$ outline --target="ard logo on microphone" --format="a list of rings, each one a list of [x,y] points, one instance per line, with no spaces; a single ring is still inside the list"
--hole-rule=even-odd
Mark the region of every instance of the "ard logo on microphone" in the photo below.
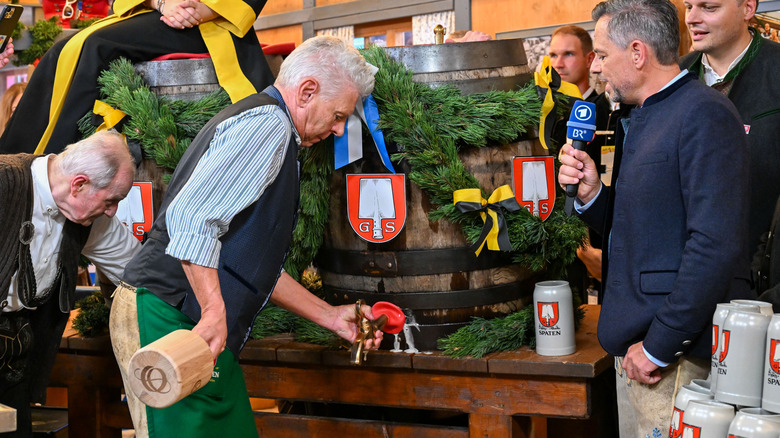
[[[404,227],[406,218],[406,207],[405,174],[347,174],[347,200],[348,218],[351,226],[358,236],[367,241],[373,243],[388,242],[397,236]]]
[[[544,221],[551,215],[555,201],[555,182],[554,157],[548,156],[533,156],[531,157],[514,157],[512,161],[512,173],[515,198],[519,204],[526,208],[533,215],[539,217]]]

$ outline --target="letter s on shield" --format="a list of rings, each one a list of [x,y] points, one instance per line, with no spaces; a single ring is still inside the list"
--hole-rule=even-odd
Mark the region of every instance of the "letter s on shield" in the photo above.
[[[347,214],[352,229],[363,239],[372,243],[388,242],[397,236],[404,227],[406,218],[406,207],[405,174],[347,174]]]

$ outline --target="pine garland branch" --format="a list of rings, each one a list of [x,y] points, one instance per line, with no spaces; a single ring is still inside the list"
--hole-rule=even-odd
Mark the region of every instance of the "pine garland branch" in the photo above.
[[[74,329],[83,337],[92,337],[107,332],[109,320],[109,315],[110,311],[101,292],[98,289],[89,296],[78,301],[75,307],[81,310],[74,319],[72,324]]]
[[[535,323],[533,306],[530,305],[505,317],[489,319],[475,317],[471,323],[448,336],[438,340],[438,346],[444,355],[457,358],[464,357],[472,357],[479,358],[493,352],[516,350],[524,346],[535,349]],[[580,306],[580,301],[577,295],[573,295],[574,315],[575,330],[577,330],[585,314],[586,309]]]
[[[484,147],[492,143],[507,143],[521,138],[537,125],[541,103],[532,85],[514,91],[494,92],[463,96],[453,86],[432,89],[425,84],[414,83],[406,67],[389,59],[382,48],[372,48],[363,52],[368,61],[380,68],[377,74],[374,96],[380,109],[380,125],[387,141],[398,145],[400,151],[391,158],[396,162],[406,161],[411,169],[407,177],[428,195],[435,208],[430,213],[431,220],[446,220],[460,224],[469,241],[475,241],[483,226],[479,215],[460,213],[452,204],[452,192],[465,188],[479,188],[487,199],[489,193],[465,167],[457,153],[464,148]],[[122,130],[128,137],[139,141],[147,155],[154,156],[162,166],[173,169],[201,125],[228,103],[216,95],[195,105],[171,101],[154,95],[127,60],[118,60],[101,79],[101,94],[105,102],[124,111],[130,118]],[[550,276],[557,276],[574,258],[578,247],[587,234],[579,219],[567,217],[558,207],[545,222],[523,210],[505,215],[509,229],[513,260],[537,272],[546,270]],[[302,163],[300,215],[285,269],[296,279],[312,261],[321,244],[329,211],[330,182],[333,170],[333,139],[327,139],[315,148],[303,149],[300,154]],[[304,332],[306,341],[335,345],[335,335],[311,328],[297,317],[279,313],[270,305],[257,319],[257,333],[284,331]],[[475,349],[470,355],[494,348],[510,348],[527,335],[515,333],[517,321],[502,322],[496,320],[492,329],[502,337],[486,350]],[[487,322],[479,321],[480,333],[490,326]],[[271,320],[266,324],[262,322],[267,316]]]
[[[489,193],[465,167],[457,153],[464,148],[484,147],[492,143],[508,143],[521,137],[538,124],[541,105],[534,86],[529,85],[514,91],[492,92],[463,96],[452,85],[432,89],[426,84],[412,82],[412,75],[403,64],[393,61],[381,47],[362,51],[368,62],[378,67],[374,96],[380,108],[380,124],[386,139],[397,144],[402,151],[393,155],[393,161],[406,160],[412,168],[407,177],[427,193],[434,207],[428,217],[433,221],[445,219],[461,225],[464,233],[470,241],[475,241],[483,228],[479,215],[459,213],[452,204],[452,195],[455,190],[467,188],[480,188],[484,198],[489,197]],[[586,236],[586,229],[578,219],[567,217],[559,207],[545,222],[523,210],[516,213],[504,212],[509,228],[514,260],[525,263],[534,271],[547,270],[551,276],[561,275],[576,256],[576,249]]]

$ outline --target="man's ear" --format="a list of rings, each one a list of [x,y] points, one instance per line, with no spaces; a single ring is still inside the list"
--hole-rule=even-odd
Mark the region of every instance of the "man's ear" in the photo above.
[[[633,40],[629,45],[631,52],[632,61],[637,69],[641,69],[647,61],[649,47],[643,42],[639,40]]]
[[[86,185],[88,185],[90,181],[89,177],[83,174],[79,174],[71,178],[70,185],[70,192],[71,196],[76,197],[79,192],[86,190]]]
[[[592,63],[595,58],[596,55],[594,51],[590,51],[586,56],[587,67],[589,71],[590,70]]]
[[[746,22],[750,21],[754,16],[756,12],[758,0],[745,0],[741,6],[743,13],[744,13],[743,18]]]
[[[314,78],[308,77],[310,78],[305,78],[298,88],[298,96],[297,94],[298,105],[302,107],[307,105],[312,99],[315,94],[319,92],[319,85],[318,81]]]

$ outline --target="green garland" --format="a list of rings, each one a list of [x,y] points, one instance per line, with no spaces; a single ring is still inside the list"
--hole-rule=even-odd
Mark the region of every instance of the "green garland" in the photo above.
[[[477,213],[460,213],[453,204],[453,194],[455,190],[480,187],[484,198],[489,198],[490,191],[482,188],[457,155],[458,151],[468,147],[484,147],[491,143],[503,144],[517,139],[538,124],[542,104],[533,84],[516,91],[492,92],[463,96],[453,87],[430,88],[427,84],[412,82],[410,73],[403,64],[390,59],[382,48],[374,47],[363,52],[368,62],[379,67],[373,94],[380,108],[380,124],[386,139],[400,145],[403,151],[393,156],[394,161],[407,160],[412,167],[407,177],[428,194],[436,208],[428,214],[432,221],[444,219],[461,225],[467,238],[474,243],[482,230],[483,222]],[[515,213],[504,212],[513,249],[513,261],[523,264],[535,272],[545,271],[553,278],[562,276],[566,268],[576,257],[576,250],[586,236],[586,230],[579,219],[568,217],[562,210],[563,198],[546,221],[533,216],[524,208]]]
[[[454,190],[480,187],[485,198],[490,195],[466,168],[458,156],[460,149],[512,142],[524,135],[538,123],[541,103],[534,87],[530,85],[516,91],[494,92],[463,96],[453,87],[432,88],[411,80],[411,73],[401,64],[390,59],[380,47],[363,51],[367,61],[379,67],[374,94],[381,113],[380,125],[387,141],[396,144],[401,152],[393,155],[394,162],[405,161],[410,165],[409,179],[423,189],[436,208],[430,212],[431,220],[447,220],[461,225],[467,238],[474,242],[480,233],[483,223],[478,214],[462,214],[453,205],[452,198]],[[102,100],[130,116],[122,131],[130,138],[138,141],[147,155],[152,156],[162,166],[172,170],[202,124],[228,103],[219,100],[223,94],[215,93],[197,102],[179,102],[156,96],[135,72],[127,60],[117,60],[100,78]],[[536,272],[546,271],[549,277],[559,278],[576,256],[576,249],[586,236],[586,229],[578,219],[567,217],[559,206],[545,222],[522,209],[516,213],[505,213],[512,245],[513,261],[524,265]],[[294,278],[299,278],[316,254],[321,245],[328,216],[330,181],[333,170],[333,143],[330,137],[316,147],[302,150],[300,156],[302,162],[301,199],[299,218],[285,268]],[[255,336],[261,337],[273,333],[308,330],[297,319],[280,314],[277,308],[270,307],[261,313],[256,322]],[[523,321],[525,333],[532,332],[527,317],[511,316],[492,320],[491,324],[516,324],[516,317]],[[332,335],[318,332],[308,341],[333,345]],[[456,338],[442,343],[448,354],[466,350],[458,345]],[[93,129],[89,113],[79,124],[86,136]],[[473,355],[500,348],[500,344],[467,353]],[[485,321],[476,320],[471,328],[485,326]],[[529,342],[524,335],[519,337],[523,343]]]
[[[126,58],[120,58],[111,62],[108,69],[99,76],[98,83],[102,100],[109,105],[122,111],[129,116],[123,120],[122,131],[129,140],[138,142],[146,155],[154,159],[158,165],[169,172],[173,171],[192,140],[207,121],[230,103],[227,93],[221,88],[196,101],[173,100],[153,93],[142,77],[136,73],[132,64]],[[79,120],[79,129],[85,137],[96,131],[91,111]]]
[[[12,62],[17,66],[22,66],[32,64],[43,56],[49,49],[53,45],[56,38],[62,32],[62,28],[59,17],[53,16],[46,20],[37,20],[34,25],[29,27],[20,22],[18,22],[12,36],[15,41],[19,41],[25,29],[29,30],[32,41],[29,47],[23,50],[15,50],[16,59]],[[87,20],[76,19],[71,21],[70,25],[72,29],[84,29],[100,19],[98,18],[92,18]]]

